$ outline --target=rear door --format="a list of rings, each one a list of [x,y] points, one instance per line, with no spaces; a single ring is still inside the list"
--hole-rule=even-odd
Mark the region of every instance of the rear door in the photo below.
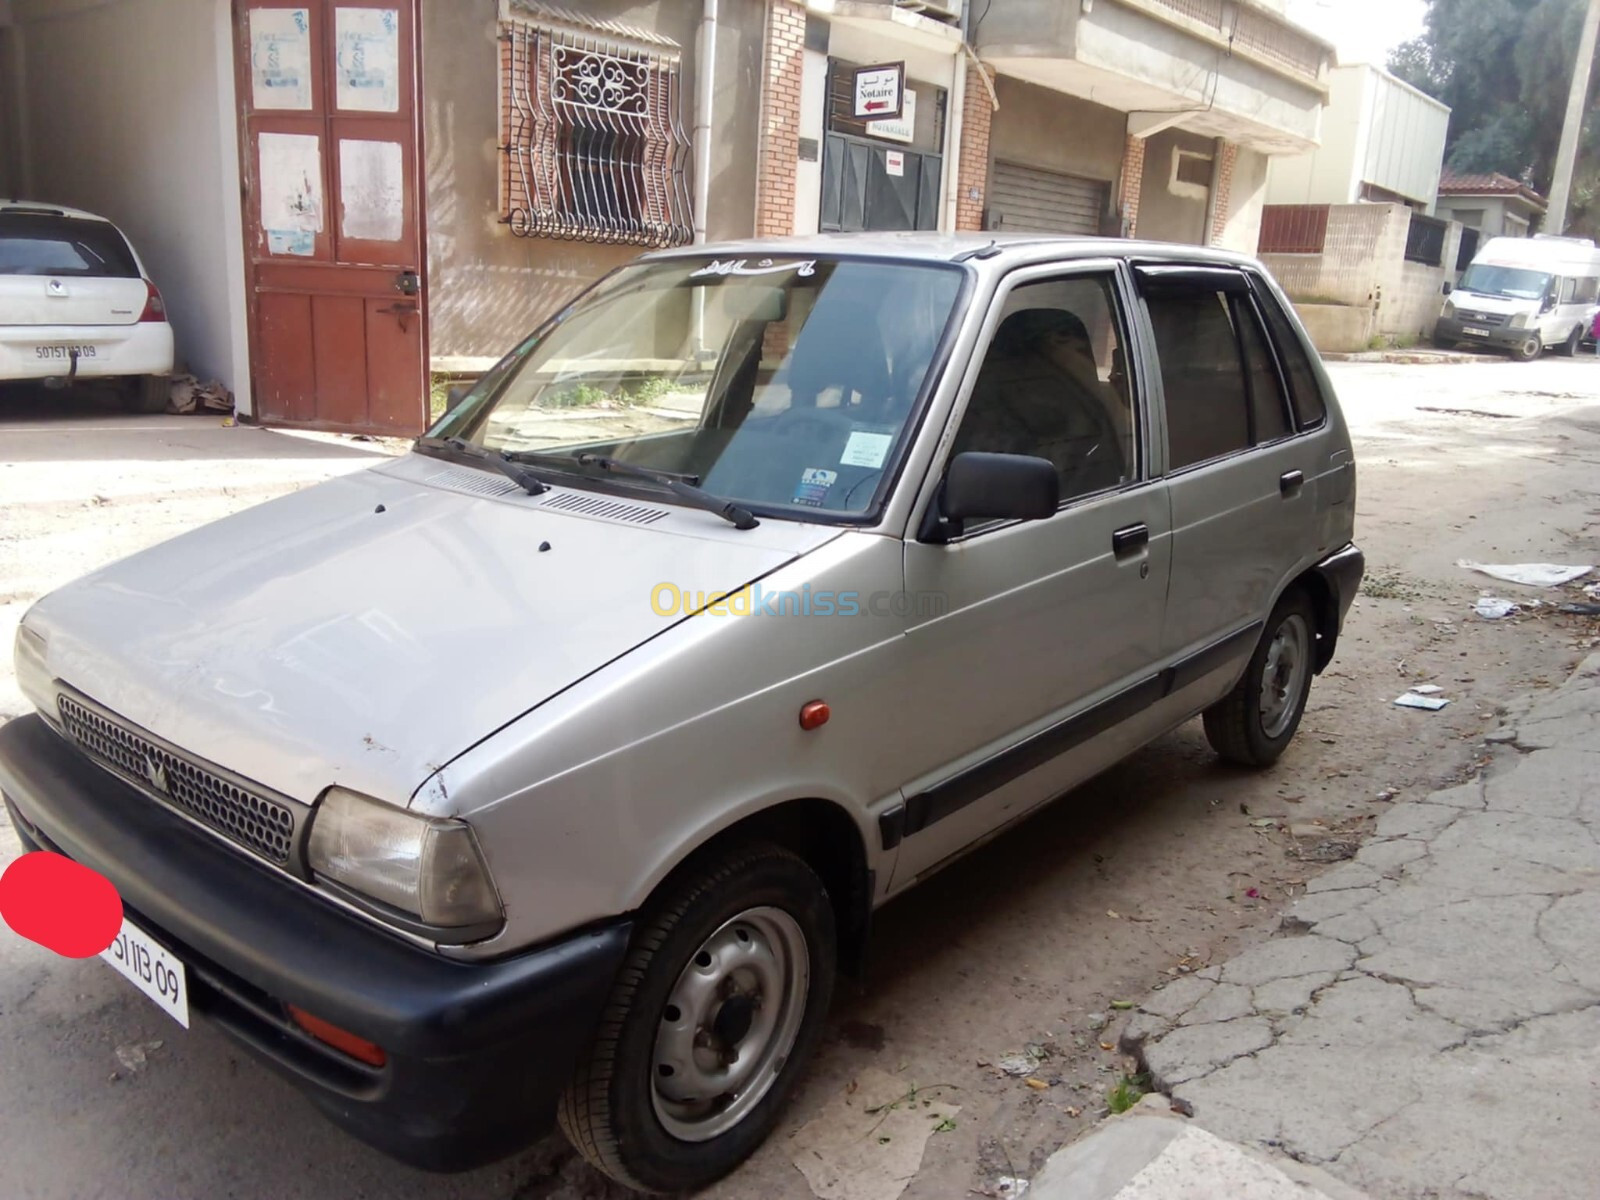
[[[251,377],[256,410],[262,421],[373,434],[412,435],[422,431],[427,418],[426,345],[417,114],[416,0],[371,4],[318,0],[242,0],[236,6],[251,329]]]
[[[1296,435],[1280,372],[1244,274],[1233,268],[1148,265],[1135,270],[1159,361],[1167,441],[1167,473],[1172,509],[1172,571],[1162,641],[1165,658],[1198,666],[1180,674],[1187,682],[1235,670],[1249,654],[1280,588],[1317,547],[1318,452],[1313,439]]]

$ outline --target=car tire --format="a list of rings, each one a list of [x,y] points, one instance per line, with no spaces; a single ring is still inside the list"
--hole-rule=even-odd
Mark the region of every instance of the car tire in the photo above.
[[[1297,588],[1285,594],[1277,604],[1240,680],[1225,697],[1204,711],[1203,720],[1207,740],[1222,759],[1238,765],[1259,768],[1273,764],[1293,738],[1303,715],[1313,675],[1317,625],[1312,605],[1304,592]]]
[[[124,408],[131,413],[150,414],[164,413],[168,409],[171,390],[171,381],[169,376],[142,376],[128,380],[123,396]]]
[[[1531,335],[1513,348],[1512,355],[1515,360],[1523,362],[1533,361],[1539,358],[1543,350],[1541,338],[1536,333]]]
[[[1577,357],[1583,337],[1583,330],[1581,326],[1574,328],[1569,336],[1559,348],[1560,355],[1567,357]]]
[[[1456,342],[1452,339],[1435,336],[1431,340],[1434,348],[1444,351],[1449,351],[1454,349]]]
[[[818,1040],[834,986],[836,943],[834,912],[821,880],[801,858],[775,845],[755,842],[690,868],[642,913],[600,1021],[599,1032],[562,1095],[557,1118],[568,1139],[589,1162],[625,1186],[650,1193],[697,1190],[726,1174],[755,1150],[770,1131]],[[737,1079],[737,1090],[710,1096],[700,1094]]]

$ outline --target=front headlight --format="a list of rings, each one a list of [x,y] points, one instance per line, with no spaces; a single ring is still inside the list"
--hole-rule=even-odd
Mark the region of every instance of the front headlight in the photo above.
[[[14,665],[19,688],[26,699],[37,709],[53,718],[55,711],[53,678],[46,664],[47,643],[45,637],[26,623],[26,615],[18,627],[14,645]]]
[[[313,818],[307,859],[314,874],[411,916],[428,926],[444,928],[486,927],[499,924],[503,911],[471,828],[461,821],[427,818],[343,789],[333,787],[324,795]]]
[[[1442,313],[1443,317],[1447,319],[1454,318],[1456,314],[1456,305],[1451,301],[1447,300],[1444,304]]]
[[[1519,313],[1512,316],[1508,323],[1508,328],[1519,330],[1527,327],[1529,319],[1527,313]]]

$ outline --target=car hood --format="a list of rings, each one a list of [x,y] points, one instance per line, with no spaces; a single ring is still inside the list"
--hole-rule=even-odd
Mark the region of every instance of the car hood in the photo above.
[[[334,782],[401,804],[444,762],[683,617],[657,610],[653,590],[663,582],[693,592],[734,591],[838,535],[838,529],[770,520],[746,532],[697,510],[558,487],[542,496],[464,494],[500,491],[501,477],[414,454],[250,509],[130,557],[48,595],[27,619],[47,640],[47,664],[55,676],[117,714],[185,751],[307,803]]]

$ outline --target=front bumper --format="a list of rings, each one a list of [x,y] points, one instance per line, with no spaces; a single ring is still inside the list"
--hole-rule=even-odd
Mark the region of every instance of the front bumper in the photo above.
[[[1506,326],[1488,326],[1475,322],[1465,322],[1457,318],[1440,317],[1436,322],[1433,336],[1436,343],[1452,342],[1491,346],[1502,349],[1510,349],[1521,345],[1536,333],[1533,329],[1513,329]],[[1467,332],[1468,328],[1484,332],[1475,334]]]
[[[53,849],[108,876],[120,892],[128,916],[180,957],[190,974],[190,1004],[303,1089],[327,1116],[353,1135],[415,1166],[458,1171],[490,1162],[523,1146],[548,1128],[561,1089],[592,1038],[632,928],[620,921],[533,951],[486,963],[456,962],[405,942],[342,911],[159,806],[84,757],[36,715],[0,727],[0,787],[25,848]],[[286,1018],[288,1002],[384,1048],[388,1062],[374,1069],[315,1040]]]

